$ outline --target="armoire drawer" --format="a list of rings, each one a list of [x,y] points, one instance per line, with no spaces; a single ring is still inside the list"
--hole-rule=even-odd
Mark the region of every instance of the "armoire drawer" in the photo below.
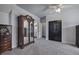
[[[3,52],[10,49],[10,44],[9,46],[3,47],[0,48],[0,52]]]
[[[9,42],[5,42],[7,43],[0,44],[0,47],[11,45],[11,43]]]
[[[0,44],[7,43],[11,41],[12,40],[7,40],[3,41],[0,41]]]
[[[6,37],[8,38],[3,38],[3,40],[10,40],[10,37]]]
[[[10,47],[10,45],[6,45],[8,46],[4,46],[3,49],[9,49]]]
[[[1,50],[12,47],[9,45],[3,45],[5,46],[1,46],[0,49]]]

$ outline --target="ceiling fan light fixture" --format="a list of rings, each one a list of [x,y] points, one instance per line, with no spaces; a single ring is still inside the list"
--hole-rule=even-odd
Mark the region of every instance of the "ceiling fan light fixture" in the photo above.
[[[56,11],[56,12],[60,13],[61,12],[61,8],[57,8]]]

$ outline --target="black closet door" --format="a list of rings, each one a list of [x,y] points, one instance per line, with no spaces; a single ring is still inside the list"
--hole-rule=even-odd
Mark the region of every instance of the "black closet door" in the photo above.
[[[61,26],[61,21],[50,21],[49,24],[49,40],[60,41],[61,41],[61,34],[62,28],[61,30],[62,24]]]

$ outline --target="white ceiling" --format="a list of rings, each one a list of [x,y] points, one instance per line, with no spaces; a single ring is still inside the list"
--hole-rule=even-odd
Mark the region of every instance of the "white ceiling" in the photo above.
[[[49,4],[19,4],[17,5],[24,9],[38,16],[38,17],[42,17],[46,15],[47,13],[48,15],[49,10],[45,10],[48,9]],[[52,4],[54,6],[59,4]],[[52,9],[51,11],[53,11]]]
[[[56,10],[52,9],[49,9],[48,7],[49,5],[56,6],[60,4],[17,4],[18,6],[34,14],[39,17],[42,17],[54,12]],[[69,7],[73,6],[73,4],[70,4],[68,5],[64,5],[62,6]]]

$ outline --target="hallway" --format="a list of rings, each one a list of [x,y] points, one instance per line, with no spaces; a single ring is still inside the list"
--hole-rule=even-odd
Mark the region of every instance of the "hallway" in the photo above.
[[[51,41],[43,39],[37,39],[34,44],[32,44],[28,46],[27,46],[23,49],[16,48],[11,51],[7,51],[1,54],[4,55],[79,55],[79,48],[74,47],[69,45],[63,44],[59,42]]]

